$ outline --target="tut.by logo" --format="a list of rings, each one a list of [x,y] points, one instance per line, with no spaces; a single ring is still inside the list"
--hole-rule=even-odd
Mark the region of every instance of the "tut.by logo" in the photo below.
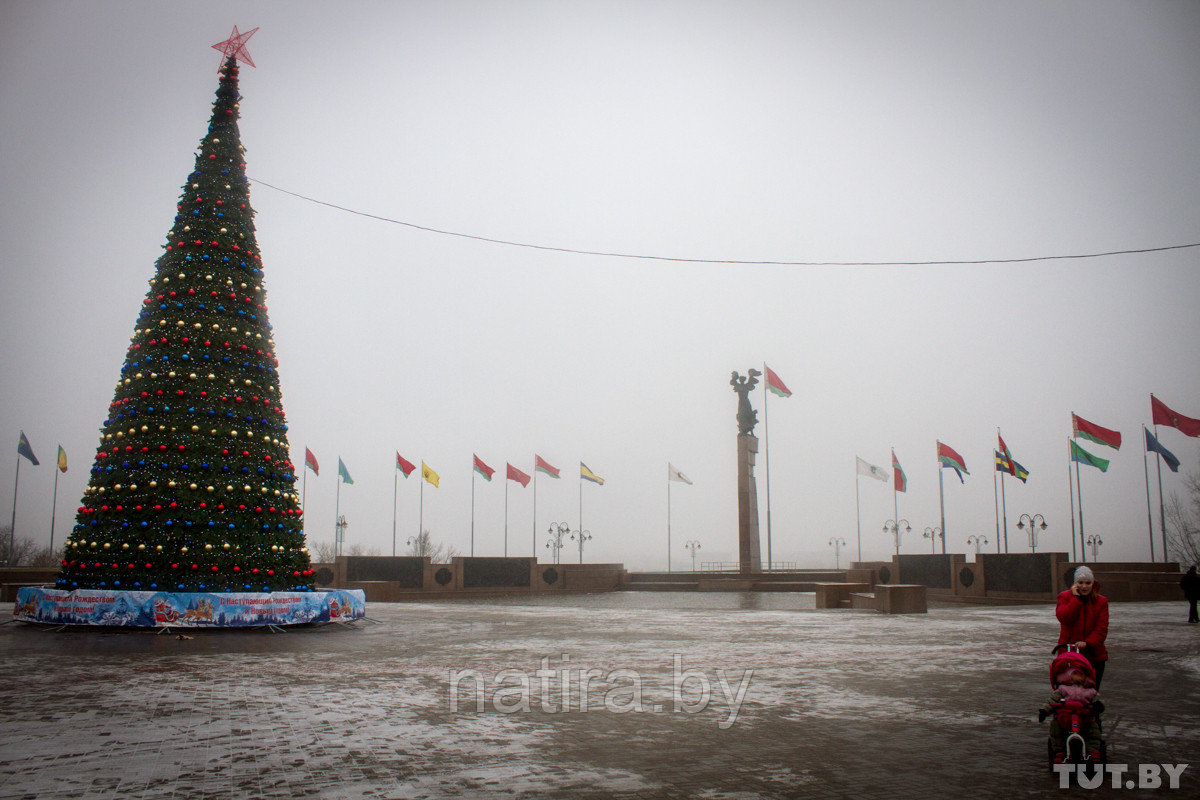
[[[1130,773],[1129,764],[1105,764],[1101,769],[1099,764],[1069,763],[1053,764],[1053,770],[1059,777],[1059,788],[1069,788],[1073,778],[1079,787],[1086,789],[1100,788],[1104,783],[1106,776],[1110,778],[1110,786],[1115,789],[1157,789],[1162,787],[1165,773],[1168,789],[1180,789],[1180,778],[1189,765],[1185,764],[1137,764],[1136,773]]]

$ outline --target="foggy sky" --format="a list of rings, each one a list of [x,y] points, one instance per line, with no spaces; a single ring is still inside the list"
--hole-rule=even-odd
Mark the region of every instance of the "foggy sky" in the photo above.
[[[769,363],[795,394],[768,401],[773,556],[813,567],[833,565],[833,535],[856,547],[855,456],[889,470],[892,446],[910,478],[898,512],[913,525],[901,552],[929,552],[921,530],[939,524],[936,439],[960,451],[971,473],[963,484],[944,474],[949,549],[963,553],[971,533],[996,541],[992,457],[998,426],[1030,482],[1005,481],[1010,551],[1028,551],[1017,517],[1041,512],[1050,524],[1038,548],[1070,551],[1066,447],[1072,412],[1125,435],[1121,451],[1083,443],[1113,466],[1081,473],[1086,532],[1104,537],[1101,561],[1149,557],[1141,424],[1150,422],[1150,392],[1183,414],[1200,417],[1199,248],[1088,259],[930,266],[753,266],[718,261],[870,262],[1015,259],[1200,243],[1200,4],[1164,2],[560,3],[38,3],[0,2],[0,434],[12,443],[0,479],[0,520],[9,521],[17,431],[25,430],[43,466],[21,465],[16,534],[48,541],[55,446],[64,446],[72,464],[59,483],[56,543],[69,531],[138,311],[209,115],[221,55],[209,47],[239,29],[262,28],[247,44],[258,68],[241,70],[241,131],[249,177],[365,213],[478,236],[564,248],[698,259],[698,263],[576,255],[441,236],[316,205],[253,183],[251,189],[294,463],[312,448],[323,468],[306,483],[309,540],[333,539],[337,457],[356,481],[339,493],[350,544],[392,552],[394,453],[439,471],[442,487],[424,486],[423,521],[436,540],[469,550],[473,452],[499,472],[493,482],[475,481],[475,554],[502,553],[506,461],[532,474],[535,452],[563,470],[561,481],[539,477],[536,527],[530,488],[508,483],[509,554],[528,555],[534,530],[541,559],[550,522],[579,523],[580,460],[608,482],[582,486],[588,560],[665,569],[668,460],[695,481],[670,487],[674,568],[691,564],[683,542],[699,539],[701,562],[736,559],[735,400],[728,376]],[[888,558],[893,499],[889,486],[859,477],[863,557]],[[420,490],[418,475],[399,480],[398,541],[416,534]],[[1163,427],[1159,438],[1192,470],[1200,457],[1198,441]],[[758,475],[766,559],[765,471],[761,452]],[[1164,469],[1167,494],[1182,482]]]

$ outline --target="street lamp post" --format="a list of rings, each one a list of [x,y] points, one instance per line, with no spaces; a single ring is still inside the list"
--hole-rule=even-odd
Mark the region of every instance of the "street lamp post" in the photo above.
[[[833,537],[829,539],[829,545],[835,547],[835,569],[840,569],[840,548],[846,544],[844,538],[838,537]]]
[[[550,537],[545,546],[552,550],[552,555],[553,563],[557,564],[560,563],[560,552],[564,546],[562,538],[571,532],[568,523],[552,523],[549,527],[548,532]]]
[[[894,535],[895,541],[896,555],[899,556],[901,537],[902,533],[911,532],[911,527],[909,523],[906,519],[895,520],[889,519],[883,524],[883,532],[887,533],[890,532]]]
[[[981,546],[987,545],[988,541],[986,536],[978,535],[972,535],[967,538],[968,545],[975,545],[975,552],[977,556],[980,554]]]
[[[1042,514],[1035,514],[1031,516],[1028,514],[1022,514],[1017,525],[1017,529],[1022,529],[1028,524],[1028,530],[1029,544],[1032,552],[1036,552],[1037,534],[1039,526],[1043,531],[1048,527]]]
[[[344,514],[337,517],[335,525],[335,558],[341,555],[344,544],[346,529],[349,525]]]
[[[583,564],[583,557],[584,543],[593,538],[591,532],[583,529],[579,531],[574,531],[570,533],[570,540],[578,540],[579,556],[579,563]]]
[[[697,550],[701,549],[701,545],[699,541],[694,539],[686,542],[685,541],[684,548],[690,551],[692,562],[692,571],[696,572],[695,559]]]
[[[931,540],[931,553],[936,554],[936,542],[939,536],[940,537],[944,538],[944,535],[940,527],[926,527],[922,535],[923,537]]]
[[[1085,544],[1091,547],[1092,551],[1092,558],[1093,562],[1098,561],[1098,548],[1103,545],[1103,541],[1099,535],[1088,535]]]

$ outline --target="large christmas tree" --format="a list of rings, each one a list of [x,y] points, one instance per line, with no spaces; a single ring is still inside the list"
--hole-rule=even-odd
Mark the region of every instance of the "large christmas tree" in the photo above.
[[[243,35],[226,44],[211,120],[181,194],[174,223],[138,317],[71,538],[66,544],[58,588],[220,592],[310,591],[313,572],[304,540],[275,358],[239,129],[238,57],[247,62]]]

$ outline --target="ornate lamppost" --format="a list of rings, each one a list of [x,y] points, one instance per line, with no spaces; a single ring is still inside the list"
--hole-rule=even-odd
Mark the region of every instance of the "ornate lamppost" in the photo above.
[[[570,534],[570,539],[574,541],[578,540],[579,556],[579,563],[583,564],[583,557],[584,543],[593,538],[592,534],[586,530],[580,531],[572,531]]]
[[[1092,558],[1093,562],[1098,561],[1098,548],[1103,545],[1103,541],[1099,535],[1088,535],[1084,544],[1092,548]]]
[[[552,550],[553,563],[556,564],[560,563],[560,552],[564,546],[563,539],[570,531],[569,524],[565,523],[551,523],[548,530],[550,538],[546,543],[546,547]]]
[[[685,541],[684,548],[690,551],[692,562],[692,572],[696,571],[695,559],[697,550],[701,549],[701,545],[699,541],[694,539],[686,542]]]
[[[911,527],[909,523],[906,519],[895,520],[889,519],[883,524],[883,532],[887,533],[890,532],[894,535],[896,554],[898,556],[900,552],[901,533],[911,532]]]
[[[846,544],[844,538],[838,537],[833,537],[829,539],[828,545],[835,547],[835,569],[840,569],[840,548]]]
[[[341,555],[345,539],[345,535],[348,524],[345,515],[339,515],[336,520],[335,527],[335,558]]]
[[[986,536],[978,535],[972,535],[967,538],[968,545],[975,545],[975,552],[977,556],[981,553],[981,546],[987,545],[988,541]]]
[[[931,540],[931,553],[936,554],[936,542],[939,537],[944,538],[944,534],[940,527],[926,527],[923,532],[922,536]]]
[[[1032,552],[1036,552],[1037,535],[1039,523],[1042,531],[1048,527],[1042,514],[1035,514],[1031,516],[1028,514],[1022,514],[1017,525],[1017,529],[1022,529],[1028,524],[1028,529],[1029,544]]]

